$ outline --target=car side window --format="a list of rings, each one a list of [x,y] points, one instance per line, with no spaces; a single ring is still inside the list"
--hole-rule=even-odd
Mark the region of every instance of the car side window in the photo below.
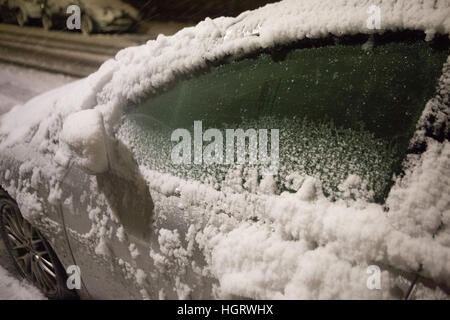
[[[343,197],[342,186],[356,181],[359,195],[371,201],[383,202],[392,183],[392,175],[398,173],[416,124],[427,101],[434,95],[436,83],[449,52],[448,45],[437,48],[420,39],[390,36],[386,38],[380,37],[373,42],[346,41],[301,47],[281,48],[218,66],[211,66],[208,71],[176,83],[164,92],[147,99],[127,113],[120,134],[134,152],[138,162],[151,169],[188,179],[195,179],[221,189],[237,178],[239,187],[254,192],[264,177],[259,164],[213,164],[195,163],[194,152],[190,154],[193,163],[174,164],[170,156],[177,142],[171,141],[171,134],[177,129],[185,129],[192,133],[192,145],[194,138],[194,122],[201,121],[203,133],[210,128],[221,130],[225,139],[225,129],[279,129],[279,164],[275,180],[275,192],[296,191],[293,177],[312,176],[320,180],[324,194],[332,199]],[[217,152],[226,152],[225,147]],[[203,142],[204,149],[209,142]]]

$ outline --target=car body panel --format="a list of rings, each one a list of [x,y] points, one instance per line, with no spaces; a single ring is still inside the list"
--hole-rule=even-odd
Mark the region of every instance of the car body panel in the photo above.
[[[182,298],[184,293],[175,292],[173,288],[179,287],[185,284],[198,283],[198,289],[184,296],[192,298],[212,298],[211,289],[207,290],[208,282],[193,273],[189,265],[182,266],[184,275],[180,278],[170,270],[164,270],[155,266],[149,250],[159,251],[159,247],[150,245],[158,242],[158,235],[153,229],[178,230],[181,239],[185,238],[188,231],[189,221],[184,218],[189,214],[177,206],[178,198],[164,195],[158,196],[166,198],[164,209],[159,209],[159,215],[167,215],[162,222],[152,223],[154,212],[153,192],[149,194],[148,187],[137,168],[123,167],[105,175],[94,177],[86,174],[76,166],[72,166],[61,183],[62,195],[62,205],[62,211],[68,230],[68,237],[76,262],[83,271],[82,277],[92,298],[120,299],[145,298],[158,299],[162,291],[166,298],[173,299]],[[200,251],[196,252],[194,261],[201,265],[205,265]],[[146,279],[136,279],[136,273],[139,269],[145,273]],[[130,245],[134,246],[134,251],[139,252],[136,257],[131,254]],[[172,207],[166,204],[172,202]],[[139,188],[138,181],[142,181]],[[100,213],[107,212],[106,216]]]

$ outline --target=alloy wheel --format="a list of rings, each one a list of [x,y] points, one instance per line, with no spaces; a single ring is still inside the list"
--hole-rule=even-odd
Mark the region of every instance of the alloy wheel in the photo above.
[[[58,288],[57,277],[55,267],[46,241],[39,231],[23,218],[18,209],[14,204],[5,204],[0,208],[2,212],[0,216],[3,221],[3,226],[6,237],[5,241],[11,252],[12,256],[22,275],[40,289],[47,296],[55,295]]]

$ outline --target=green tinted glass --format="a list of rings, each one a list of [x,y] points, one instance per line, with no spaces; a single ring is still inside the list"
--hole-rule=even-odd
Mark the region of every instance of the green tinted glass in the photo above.
[[[314,176],[321,180],[325,194],[333,198],[341,196],[340,185],[351,175],[358,175],[363,182],[361,186],[369,199],[382,202],[391,184],[393,174],[398,171],[418,119],[427,101],[434,95],[436,83],[448,54],[448,47],[434,50],[426,41],[408,41],[386,42],[374,46],[357,44],[291,49],[281,61],[269,53],[211,68],[208,72],[180,82],[165,92],[150,98],[128,114],[125,125],[127,136],[139,154],[138,160],[146,163],[150,168],[180,176],[210,182],[219,188],[231,166],[170,165],[170,151],[174,144],[170,140],[170,131],[176,128],[192,129],[194,121],[201,120],[204,128],[280,129],[280,170],[277,178],[279,192],[288,189],[285,178],[293,173]]]

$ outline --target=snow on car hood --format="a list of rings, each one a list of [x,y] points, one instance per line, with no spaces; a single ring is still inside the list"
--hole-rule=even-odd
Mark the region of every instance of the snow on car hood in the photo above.
[[[236,195],[227,200],[242,216],[231,217],[219,213],[221,208],[214,208],[206,225],[190,235],[203,251],[208,265],[203,271],[219,280],[217,295],[221,297],[243,296],[257,298],[392,298],[390,290],[396,278],[387,269],[383,269],[381,290],[367,290],[367,267],[371,264],[394,267],[400,270],[414,273],[420,269],[422,275],[450,287],[450,185],[448,174],[450,163],[450,142],[440,143],[419,133],[415,138],[427,141],[427,150],[421,155],[408,159],[408,171],[405,177],[398,180],[387,200],[390,211],[379,205],[363,203],[330,202],[308,186],[301,187],[298,194],[267,197],[264,201],[260,222],[250,222],[245,210],[248,205],[248,195]],[[0,152],[10,154],[22,161],[44,160],[37,165],[47,166],[46,175],[68,164],[60,138],[63,125],[67,117],[78,111],[95,108],[102,113],[108,135],[114,136],[124,108],[129,102],[134,103],[185,74],[206,67],[208,61],[215,61],[227,57],[240,57],[257,50],[306,38],[320,38],[325,36],[375,32],[367,28],[368,10],[372,4],[380,6],[383,30],[421,29],[430,40],[435,33],[450,34],[450,2],[446,0],[431,1],[393,0],[380,1],[358,0],[287,0],[230,18],[207,19],[194,27],[183,29],[170,38],[162,35],[142,46],[125,49],[103,65],[99,71],[84,79],[52,91],[14,108],[0,118]],[[176,188],[188,204],[195,205],[202,199],[215,205],[217,191],[204,187],[193,187],[192,183],[140,168],[152,191],[170,195]],[[440,119],[448,122],[448,113],[442,112],[443,101],[448,101],[449,59],[440,82],[441,90],[423,113],[439,111]],[[443,293],[438,290],[426,293],[433,298]],[[432,232],[444,224],[437,238]],[[19,193],[32,192],[22,188]]]

